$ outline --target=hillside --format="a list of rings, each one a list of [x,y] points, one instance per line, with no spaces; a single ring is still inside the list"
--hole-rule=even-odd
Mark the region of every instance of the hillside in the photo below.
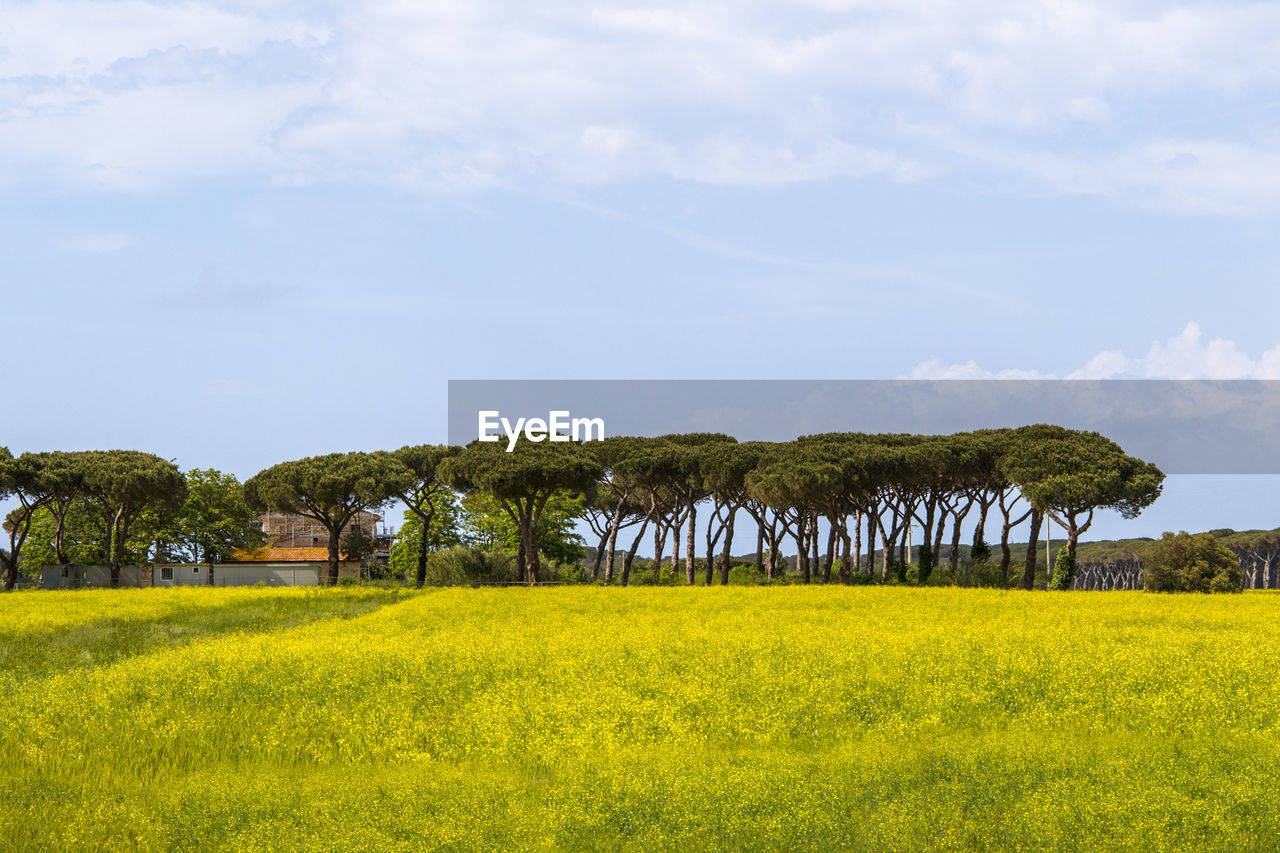
[[[1155,540],[1149,536],[1129,539],[1084,541],[1077,544],[1077,560],[1082,563],[1110,563],[1118,560],[1139,559],[1143,550]],[[1238,552],[1265,545],[1280,546],[1280,527],[1268,530],[1250,530],[1238,531],[1226,528],[1209,531],[1224,545]],[[1024,540],[1010,543],[1011,561],[1013,565],[1022,565],[1025,561],[1027,542]],[[1049,544],[1050,562],[1056,557],[1057,551],[1066,544],[1066,539],[1055,536]],[[753,564],[756,558],[756,553],[734,554],[733,564]],[[1037,563],[1044,565],[1045,542],[1042,538],[1037,546]],[[991,543],[992,561],[1000,561],[1000,549],[997,541]],[[962,562],[969,562],[970,545],[961,545],[960,558]],[[950,546],[944,543],[939,561],[949,560]],[[793,566],[795,557],[794,552],[781,558],[789,568]],[[588,566],[594,558],[595,549],[588,546],[586,560]],[[647,558],[637,558],[638,562],[647,563]],[[876,550],[877,562],[881,552]]]

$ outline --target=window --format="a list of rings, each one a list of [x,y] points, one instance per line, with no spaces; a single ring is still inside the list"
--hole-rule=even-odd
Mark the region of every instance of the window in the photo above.
[[[69,566],[62,566],[62,577],[67,579],[70,575],[69,570]]]
[[[193,573],[198,575],[200,572],[200,568],[199,566],[195,566],[192,571]]]
[[[174,571],[172,566],[165,566],[161,568],[161,580],[166,581],[172,581],[174,577]]]

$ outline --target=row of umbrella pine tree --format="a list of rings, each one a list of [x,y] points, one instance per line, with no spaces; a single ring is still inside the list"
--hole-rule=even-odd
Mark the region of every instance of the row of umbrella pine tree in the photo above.
[[[1067,543],[1053,569],[1052,587],[1070,589],[1077,541],[1101,508],[1132,518],[1159,496],[1164,474],[1097,433],[1037,425],[940,435],[833,433],[804,436],[789,442],[741,442],[720,433],[608,438],[585,443],[519,441],[510,452],[504,444],[476,441],[466,447],[421,444],[394,451],[337,453],[278,463],[244,482],[243,496],[250,508],[307,516],[328,530],[328,579],[336,583],[343,531],[358,513],[398,499],[427,531],[443,502],[458,492],[489,494],[519,529],[518,568],[530,584],[538,583],[542,559],[535,544],[543,512],[554,494],[581,495],[585,522],[599,539],[589,572],[594,580],[627,585],[643,537],[651,535],[658,564],[669,539],[675,556],[683,533],[685,581],[727,584],[738,523],[753,524],[755,570],[768,579],[779,575],[783,548],[795,547],[795,569],[803,581],[848,582],[858,575],[906,580],[909,535],[913,525],[924,532],[915,557],[918,580],[926,582],[946,540],[953,574],[967,528],[972,561],[987,561],[992,553],[984,539],[990,518],[1000,531],[1000,577],[1010,578],[1010,533],[1024,522],[1031,527],[1022,586],[1032,588],[1036,545],[1046,517],[1066,530]],[[71,502],[90,496],[102,517],[114,582],[117,578],[130,526],[149,508],[176,506],[185,499],[186,483],[174,463],[140,451],[31,452],[15,457],[0,447],[0,498],[17,502],[4,521],[9,547],[0,551],[6,589],[16,580],[21,551],[36,511],[45,510],[56,520],[58,540]],[[428,537],[420,536],[415,582],[425,583]]]
[[[674,541],[683,529],[686,581],[692,585],[700,568],[705,584],[728,582],[737,525],[747,519],[753,527],[755,570],[766,578],[775,578],[787,539],[795,552],[795,569],[803,581],[849,582],[855,574],[906,580],[912,525],[924,534],[915,555],[918,581],[927,581],[946,540],[953,577],[967,529],[972,561],[986,561],[992,553],[984,538],[991,517],[1000,531],[999,577],[1010,578],[1010,533],[1024,522],[1031,526],[1022,583],[1028,590],[1034,582],[1036,544],[1046,517],[1065,529],[1067,541],[1050,582],[1055,589],[1071,588],[1077,542],[1100,509],[1112,509],[1132,518],[1159,496],[1164,475],[1153,465],[1128,455],[1113,442],[1096,433],[1039,425],[938,436],[837,433],[804,436],[791,442],[739,442],[720,434],[673,435],[656,438],[619,437],[581,446],[593,480],[585,486],[588,524],[598,536],[592,578],[626,583],[642,537],[650,529],[659,562],[669,534]],[[473,468],[498,455],[473,444]],[[619,552],[618,538],[629,533],[630,546]],[[694,559],[699,547],[706,557]]]

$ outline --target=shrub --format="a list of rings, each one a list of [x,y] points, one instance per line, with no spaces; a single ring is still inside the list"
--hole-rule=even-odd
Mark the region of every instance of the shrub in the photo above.
[[[918,563],[917,575],[918,581],[922,584],[927,583],[933,568],[933,559],[932,548],[928,543],[924,543],[918,549],[917,565]]]
[[[760,584],[761,579],[752,565],[735,565],[730,568],[728,579],[728,585],[739,585],[754,586]]]
[[[974,586],[984,587],[1003,588],[1008,587],[1008,579],[1000,572],[1000,563],[992,562],[988,559],[980,561],[974,561],[970,564],[968,572]]]
[[[1242,583],[1242,575],[1236,556],[1209,533],[1193,535],[1183,531],[1176,534],[1165,532],[1160,540],[1148,547],[1143,554],[1145,573],[1145,586],[1148,591],[1224,592],[1240,592]]]
[[[951,572],[949,564],[945,563],[940,563],[936,568],[926,576],[918,573],[917,582],[923,585],[934,586],[948,586],[955,585],[957,581]],[[961,574],[964,570],[962,566]]]
[[[1059,549],[1055,559],[1053,572],[1050,584],[1050,588],[1054,590],[1068,590],[1072,588],[1076,564],[1075,558],[1071,555],[1065,546]]]
[[[659,565],[654,566],[654,560],[650,559],[645,561],[636,561],[629,579],[629,584],[650,586],[657,585],[669,586],[683,583],[684,579],[683,572],[673,572],[665,560]]]
[[[427,583],[431,585],[454,585],[472,583],[494,583],[523,581],[517,569],[515,555],[498,550],[487,550],[460,546],[429,553],[427,561]]]

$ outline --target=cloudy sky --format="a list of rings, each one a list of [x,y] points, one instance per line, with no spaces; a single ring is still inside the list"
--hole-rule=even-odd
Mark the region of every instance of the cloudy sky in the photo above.
[[[1270,3],[798,0],[718,2],[184,2],[0,0],[0,254],[9,413],[1,442],[15,449],[129,446],[245,475],[288,456],[444,439],[447,378],[851,378],[907,376],[1280,377],[1280,331],[1273,316],[1280,181],[1280,6]],[[1266,505],[1248,523],[1280,525]]]

